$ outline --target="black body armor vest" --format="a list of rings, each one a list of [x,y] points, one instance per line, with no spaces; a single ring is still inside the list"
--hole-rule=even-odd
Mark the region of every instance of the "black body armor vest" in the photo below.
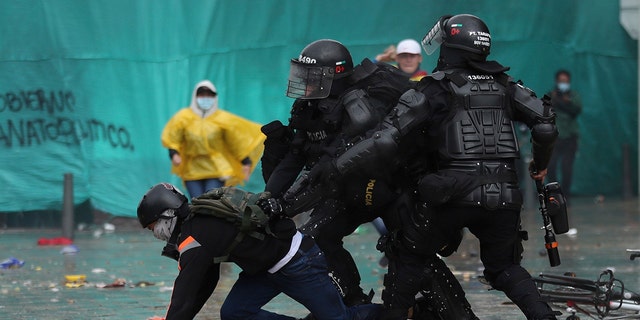
[[[480,206],[491,210],[498,209],[509,209],[520,210],[522,203],[522,196],[518,187],[515,163],[515,159],[519,158],[519,148],[512,120],[511,99],[507,91],[506,74],[473,74],[465,69],[446,73],[445,77],[450,80],[451,96],[450,100],[451,114],[448,121],[444,126],[443,136],[439,148],[439,170],[468,174],[468,179],[480,182],[478,187],[461,199],[452,201],[453,205]]]
[[[514,159],[519,157],[519,150],[515,132],[512,121],[510,117],[509,102],[507,95],[506,87],[494,79],[494,75],[475,75],[464,73],[459,73],[450,76],[457,78],[450,82],[452,96],[450,104],[453,116],[446,126],[445,133],[445,143],[439,147],[442,161],[469,160],[491,160]]]

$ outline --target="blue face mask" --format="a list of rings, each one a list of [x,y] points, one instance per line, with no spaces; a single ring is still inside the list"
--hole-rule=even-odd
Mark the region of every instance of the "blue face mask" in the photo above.
[[[196,100],[198,107],[203,110],[208,110],[212,108],[214,106],[216,98],[214,97],[197,97]]]
[[[570,83],[564,82],[559,82],[558,84],[557,82],[557,87],[560,92],[568,92],[570,89]]]

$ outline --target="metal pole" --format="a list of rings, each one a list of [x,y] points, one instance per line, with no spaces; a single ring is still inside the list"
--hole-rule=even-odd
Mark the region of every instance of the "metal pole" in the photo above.
[[[73,179],[73,175],[70,173],[65,173],[64,176],[63,199],[62,218],[62,236],[73,240],[74,226],[74,210]]]
[[[622,159],[623,163],[622,166],[623,180],[622,191],[623,199],[626,200],[631,199],[633,196],[631,176],[630,151],[629,145],[625,143],[622,146]]]

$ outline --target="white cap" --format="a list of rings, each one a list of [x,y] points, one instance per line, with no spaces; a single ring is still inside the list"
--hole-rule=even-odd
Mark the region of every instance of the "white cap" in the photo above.
[[[407,53],[412,54],[421,54],[421,49],[420,45],[416,40],[412,39],[407,39],[400,41],[397,46],[396,53],[397,54]]]

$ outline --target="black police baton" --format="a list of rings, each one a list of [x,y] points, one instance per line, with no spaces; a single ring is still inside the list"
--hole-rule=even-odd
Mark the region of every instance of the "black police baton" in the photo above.
[[[545,246],[549,258],[549,262],[551,267],[555,267],[561,264],[558,248],[558,243],[556,240],[555,235],[552,229],[552,225],[551,220],[549,216],[548,211],[545,200],[545,191],[541,180],[535,180],[540,208],[539,209],[541,213],[543,221],[545,233],[544,240],[545,238]]]

